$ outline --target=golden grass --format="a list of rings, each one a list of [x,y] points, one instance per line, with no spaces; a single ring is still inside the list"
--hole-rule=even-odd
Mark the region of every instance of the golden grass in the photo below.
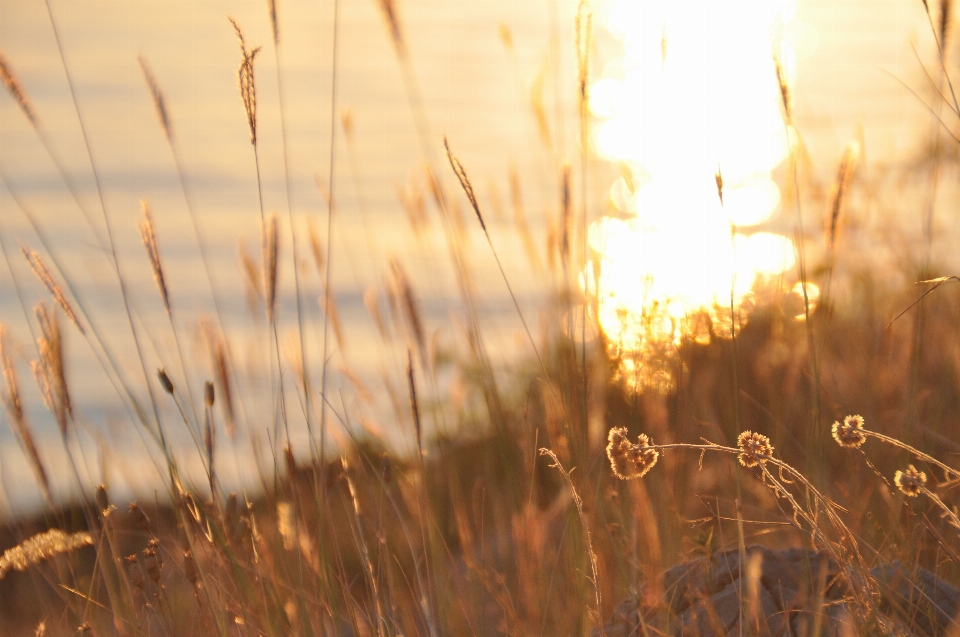
[[[5,551],[0,557],[0,580],[11,570],[23,571],[45,560],[58,555],[71,552],[83,547],[93,545],[94,541],[90,534],[86,532],[67,534],[58,529],[52,529],[44,533],[33,536],[20,544]]]
[[[1,54],[0,57],[0,78],[3,82],[5,87],[26,117],[32,124],[36,124],[36,115],[26,94],[18,78],[14,74],[6,60]]]
[[[309,382],[304,342],[316,325],[301,326],[299,359],[283,365],[278,334],[280,249],[277,216],[263,214],[259,262],[241,246],[240,266],[260,318],[267,312],[277,373],[265,393],[275,392],[272,417],[285,427],[292,421],[282,401],[284,371],[295,369],[307,428],[317,418],[310,406],[319,393],[321,415],[341,419],[336,448],[312,430],[307,444],[257,449],[262,490],[228,494],[219,475],[232,441],[266,425],[242,412],[243,385],[230,365],[227,331],[204,319],[198,340],[207,362],[181,358],[156,375],[196,440],[208,484],[192,484],[183,474],[188,458],[161,439],[156,458],[167,470],[154,504],[113,507],[105,485],[72,513],[52,497],[50,481],[25,414],[13,357],[0,330],[7,414],[47,503],[44,517],[70,523],[80,532],[49,530],[49,519],[8,528],[0,578],[23,565],[35,593],[30,603],[4,602],[18,611],[15,620],[0,619],[0,631],[72,633],[151,635],[541,635],[598,633],[616,601],[648,580],[652,606],[663,604],[656,577],[671,563],[760,540],[773,546],[810,546],[828,555],[844,569],[859,630],[890,633],[876,617],[879,582],[870,575],[872,567],[899,560],[955,579],[960,573],[955,494],[960,472],[938,458],[958,451],[951,438],[960,424],[960,371],[947,346],[925,354],[912,372],[925,402],[917,412],[908,411],[906,362],[914,341],[956,342],[957,301],[946,295],[928,299],[928,321],[915,332],[901,324],[878,328],[914,298],[893,286],[853,312],[841,303],[817,310],[805,299],[802,322],[775,293],[763,298],[747,321],[715,327],[652,356],[675,377],[658,391],[636,392],[608,357],[602,334],[588,343],[589,302],[574,283],[582,261],[573,246],[587,225],[587,209],[574,210],[576,176],[585,184],[588,161],[575,170],[559,159],[549,237],[540,237],[524,219],[520,174],[509,171],[514,225],[532,268],[560,299],[545,313],[540,339],[526,329],[536,360],[526,355],[510,370],[495,369],[483,341],[463,225],[427,152],[424,180],[403,191],[401,203],[418,238],[428,224],[429,191],[443,218],[444,238],[462,301],[465,338],[451,354],[431,339],[432,327],[400,258],[391,258],[384,289],[391,312],[382,311],[377,287],[369,287],[362,298],[381,340],[404,342],[407,356],[383,382],[383,392],[396,410],[392,424],[411,423],[416,453],[394,450],[339,397]],[[74,416],[57,313],[41,304],[35,380],[65,442]],[[827,245],[844,262],[841,216],[854,213],[855,157],[847,152],[824,206]],[[324,324],[332,323],[341,351],[344,344],[330,283],[331,245],[310,225],[309,237]],[[239,90],[254,151],[258,142],[254,57],[237,23],[231,20],[240,44]],[[575,25],[579,101],[584,113],[589,95],[592,18],[588,2],[580,2]],[[145,204],[140,234],[172,330],[176,330],[153,221]],[[444,140],[447,160],[494,253],[495,215],[486,220],[468,174]],[[63,312],[87,336],[63,290],[38,253],[23,245],[28,264]],[[378,2],[412,94],[415,86],[395,1]],[[760,626],[758,563],[750,560],[741,607],[754,628]],[[173,125],[156,79],[141,59],[152,101],[171,147]],[[548,152],[553,153],[552,123],[540,97],[533,98],[533,115]],[[31,122],[36,114],[2,58],[0,72],[8,90]],[[786,124],[793,127],[792,97],[779,62],[776,67]],[[912,445],[897,439],[909,412],[924,443]],[[851,287],[879,284],[873,274],[843,274]],[[197,399],[181,396],[171,377],[196,383]],[[280,43],[276,4],[266,5],[275,45]],[[838,445],[810,460],[830,434]],[[948,22],[936,23],[941,47],[948,40]],[[75,550],[96,546],[93,563]],[[575,330],[569,316],[582,311],[582,324]],[[821,594],[813,632],[825,611]],[[345,116],[343,124],[349,138],[356,124]],[[717,195],[723,200],[723,178],[717,170]],[[950,278],[941,276],[920,300]],[[452,378],[446,393],[437,378]]]

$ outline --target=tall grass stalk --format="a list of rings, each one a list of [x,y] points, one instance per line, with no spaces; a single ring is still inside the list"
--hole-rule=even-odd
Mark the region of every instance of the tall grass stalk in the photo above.
[[[203,232],[187,182],[186,175],[182,162],[178,141],[174,131],[172,118],[166,105],[162,91],[145,58],[141,56],[139,60],[168,146],[170,150],[179,185],[190,220],[213,306],[220,333],[226,334],[223,317],[224,313],[218,286],[214,280],[210,265],[206,238]],[[225,373],[222,377],[227,378],[227,374],[234,378],[238,377],[233,355],[224,337],[224,351]],[[241,392],[238,398],[244,422],[248,425],[244,398]],[[227,399],[232,405],[232,399],[227,395]],[[184,369],[185,378],[190,382]]]
[[[784,134],[789,148],[788,158],[794,209],[796,216],[795,241],[798,270],[804,305],[804,322],[807,334],[807,344],[811,369],[810,389],[813,403],[810,426],[806,437],[807,443],[813,447],[807,471],[814,476],[814,482],[822,488],[826,483],[824,450],[820,433],[822,418],[820,373],[808,286],[808,273],[806,263],[805,231],[800,191],[798,150],[798,146],[801,142],[799,132],[794,123],[791,92],[778,54],[774,54],[774,63],[783,111]]]
[[[154,391],[147,368],[138,333],[134,321],[126,283],[121,268],[114,240],[112,226],[105,202],[100,177],[96,165],[86,127],[77,98],[71,73],[66,58],[59,30],[49,0],[45,0],[46,11],[50,22],[62,66],[63,67],[75,113],[79,122],[87,158],[90,165],[106,231],[108,252],[118,283],[128,324],[132,335],[144,382],[147,390],[157,434],[168,463],[172,462]]]

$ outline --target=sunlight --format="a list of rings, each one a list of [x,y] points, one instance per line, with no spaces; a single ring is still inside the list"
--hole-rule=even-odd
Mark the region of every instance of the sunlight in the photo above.
[[[745,320],[757,280],[779,276],[796,263],[792,240],[762,227],[780,207],[780,192],[770,175],[789,153],[774,59],[778,57],[788,84],[794,64],[784,32],[794,13],[794,0],[683,2],[609,0],[600,11],[605,28],[621,43],[623,56],[607,64],[600,79],[591,86],[590,109],[595,118],[594,145],[600,156],[624,166],[626,175],[613,184],[610,197],[619,214],[594,221],[587,235],[593,259],[583,277],[587,290],[596,296],[598,318],[629,385],[670,389],[676,348],[683,337],[705,342],[713,335],[729,337],[732,326]],[[718,196],[717,173],[722,174],[723,200]]]

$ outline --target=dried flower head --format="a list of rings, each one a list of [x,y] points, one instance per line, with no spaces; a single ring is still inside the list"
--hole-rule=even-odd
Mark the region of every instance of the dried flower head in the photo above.
[[[653,446],[651,439],[645,434],[639,434],[637,444],[630,443],[627,437],[627,430],[624,426],[610,429],[608,437],[607,455],[610,461],[613,472],[619,478],[624,480],[639,478],[646,474],[657,462],[660,453]]]
[[[740,463],[745,467],[754,467],[765,461],[771,457],[774,449],[768,437],[758,433],[747,430],[743,432],[738,436],[737,445],[740,450],[738,458]]]
[[[832,429],[832,437],[840,446],[853,449],[858,448],[864,444],[866,440],[866,435],[863,429],[864,418],[859,415],[849,415],[844,420],[842,424],[838,421],[833,424]]]
[[[911,463],[906,471],[896,471],[894,478],[894,482],[898,489],[908,497],[917,497],[920,493],[927,479],[925,472],[917,470]]]
[[[46,532],[33,536],[19,545],[5,551],[0,558],[0,580],[11,570],[23,571],[41,561],[59,554],[70,552],[76,549],[93,544],[93,540],[90,534],[86,532],[81,532],[69,535],[58,529],[52,529]]]

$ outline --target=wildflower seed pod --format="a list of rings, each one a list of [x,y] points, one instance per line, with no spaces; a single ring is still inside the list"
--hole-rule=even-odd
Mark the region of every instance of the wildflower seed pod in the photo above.
[[[171,380],[162,367],[157,370],[157,375],[162,387],[167,394],[173,395],[174,391],[174,387]]]
[[[757,466],[767,460],[773,453],[774,448],[769,438],[761,434],[747,430],[741,433],[738,437],[737,445],[740,450],[738,458],[741,465],[748,468]]]
[[[849,415],[844,420],[842,424],[838,421],[833,424],[832,429],[832,436],[837,443],[842,447],[856,449],[863,445],[866,440],[866,435],[863,428],[864,419],[858,415]]]
[[[894,482],[898,489],[905,495],[909,497],[917,497],[922,491],[927,480],[925,472],[917,470],[911,463],[906,471],[896,471],[894,478]]]
[[[645,434],[639,434],[637,444],[631,444],[627,438],[627,430],[624,426],[609,430],[608,437],[607,455],[614,473],[619,478],[623,480],[640,478],[648,472],[657,462],[660,453],[653,447],[652,440]]]

